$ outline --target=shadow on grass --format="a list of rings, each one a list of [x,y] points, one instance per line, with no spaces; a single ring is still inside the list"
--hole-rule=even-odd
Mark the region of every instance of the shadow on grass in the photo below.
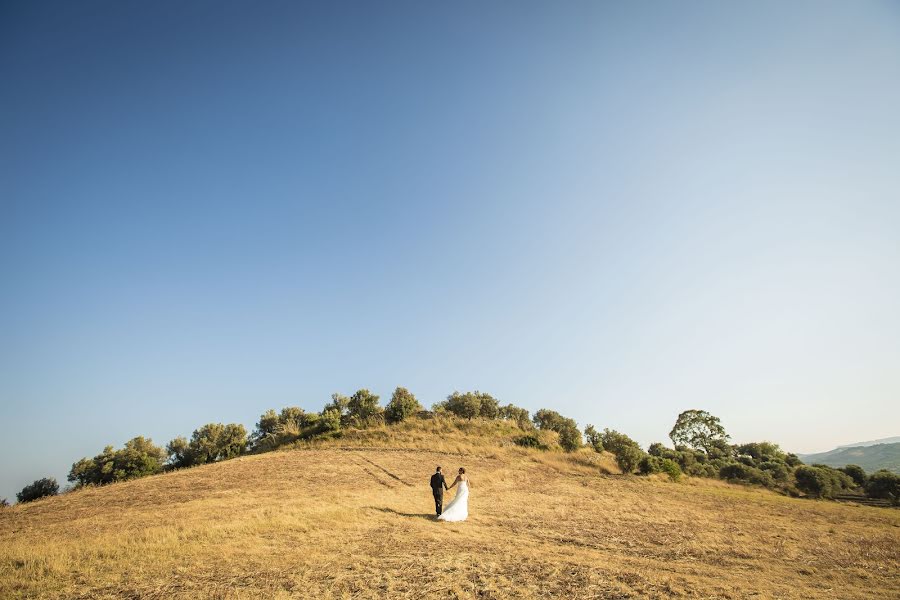
[[[368,508],[388,514],[409,518],[418,518],[432,521],[436,520],[436,516],[431,513],[405,513],[390,508],[382,507],[366,507]]]

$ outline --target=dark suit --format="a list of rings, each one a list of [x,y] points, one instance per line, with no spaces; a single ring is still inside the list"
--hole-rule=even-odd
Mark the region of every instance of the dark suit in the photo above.
[[[435,504],[436,514],[439,516],[442,512],[443,498],[444,490],[446,486],[444,475],[437,471],[431,478],[430,483],[433,493]]]

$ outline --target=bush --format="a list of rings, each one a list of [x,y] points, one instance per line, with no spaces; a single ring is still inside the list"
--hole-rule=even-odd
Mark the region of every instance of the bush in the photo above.
[[[499,418],[506,420],[515,421],[520,428],[527,430],[533,428],[533,425],[531,421],[529,411],[523,408],[518,407],[512,404],[507,404],[507,405],[500,407],[498,414]]]
[[[317,428],[319,415],[315,413],[309,413],[298,407],[286,407],[281,410],[280,414],[271,409],[266,411],[260,418],[256,425],[256,429],[251,437],[250,445],[253,450],[259,452],[273,449],[302,437],[312,434]]]
[[[341,428],[341,413],[335,408],[327,408],[319,415],[318,428],[320,433],[327,433],[339,431]]]
[[[535,424],[539,429],[543,430],[556,431],[559,435],[559,442],[562,448],[567,452],[571,452],[581,447],[582,443],[581,433],[573,419],[562,416],[558,412],[546,409],[540,409],[535,414],[533,420]]]
[[[434,406],[436,412],[447,411],[460,418],[471,419],[478,417],[494,419],[501,415],[498,401],[489,394],[477,391],[462,393],[455,391],[450,395],[444,403],[440,403]]]
[[[850,489],[855,485],[849,476],[842,472],[825,465],[818,465],[808,466],[802,465],[794,471],[797,489],[811,497],[820,498],[831,498],[845,490]]]
[[[624,474],[632,473],[639,465],[645,454],[637,443],[626,435],[610,429],[605,429],[601,435],[601,442],[605,450],[609,451],[615,456],[617,464]]]
[[[638,472],[643,475],[647,475],[661,472],[662,468],[662,459],[657,456],[646,454],[640,461],[637,468]]]
[[[517,445],[528,448],[533,448],[543,450],[547,450],[548,448],[540,439],[536,434],[528,434],[516,438],[512,441]]]
[[[10,504],[7,498],[0,498],[0,508],[5,508],[10,506]]]
[[[857,465],[847,465],[839,470],[841,471],[850,477],[858,487],[863,488],[865,487],[868,479],[867,475],[864,469]]]
[[[55,478],[49,477],[36,480],[31,484],[26,486],[16,495],[18,502],[30,502],[45,497],[58,495],[59,487]]]
[[[755,467],[736,462],[723,465],[719,471],[719,477],[732,482],[754,484],[766,487],[775,487],[775,482],[773,476],[769,473]]]
[[[664,458],[661,461],[661,470],[666,473],[673,482],[678,482],[682,476],[682,470],[676,462],[670,459]]]
[[[379,396],[374,394],[367,389],[360,389],[351,396],[347,405],[347,411],[350,422],[358,426],[364,426],[374,419],[381,416],[383,410],[379,405]]]
[[[397,387],[394,392],[390,401],[385,409],[385,418],[387,423],[397,423],[401,422],[423,409],[414,395],[405,388],[401,387]]]
[[[173,440],[166,446],[169,457],[169,464],[175,467],[186,467],[214,462],[229,459],[240,455],[246,450],[248,442],[246,430],[242,424],[231,424],[211,423],[203,426],[193,432],[190,442],[181,436]]]
[[[601,434],[590,424],[585,427],[584,435],[588,445],[596,452],[600,453],[603,452],[604,448],[602,441]]]
[[[900,476],[887,470],[880,470],[873,473],[869,478],[866,485],[866,494],[870,497],[890,500],[893,504],[900,504]]]
[[[91,485],[102,485],[114,482],[138,478],[161,472],[166,456],[163,449],[153,444],[152,440],[139,436],[127,441],[122,449],[116,450],[111,446],[104,447],[103,452],[90,459],[85,457],[73,464],[67,478],[71,482],[75,482],[76,486]]]

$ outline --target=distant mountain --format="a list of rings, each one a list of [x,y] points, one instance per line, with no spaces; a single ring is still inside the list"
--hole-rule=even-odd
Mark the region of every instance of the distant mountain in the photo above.
[[[827,452],[814,454],[800,455],[801,460],[808,464],[818,463],[836,467],[842,467],[848,464],[855,464],[860,466],[868,473],[881,469],[887,469],[900,475],[900,437],[896,438],[887,438],[887,440],[898,440],[891,443],[879,443],[879,441],[850,446],[843,446]]]
[[[844,445],[836,447],[839,449],[844,448],[870,446],[881,444],[889,444],[896,443],[900,442],[900,436],[891,437],[875,440]]]

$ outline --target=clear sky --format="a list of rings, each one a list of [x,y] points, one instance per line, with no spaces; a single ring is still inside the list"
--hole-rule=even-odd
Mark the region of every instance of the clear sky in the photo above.
[[[264,410],[292,404],[319,411],[332,392],[368,387],[386,399],[396,385],[407,386],[428,406],[455,390],[478,389],[530,409],[551,407],[585,424],[620,429],[644,443],[663,440],[680,410],[702,407],[719,416],[735,441],[771,440],[800,453],[900,433],[900,4],[889,2],[244,2],[22,2],[0,3],[0,498],[47,474],[63,481],[72,461],[141,434],[163,443],[210,421],[253,423]]]

